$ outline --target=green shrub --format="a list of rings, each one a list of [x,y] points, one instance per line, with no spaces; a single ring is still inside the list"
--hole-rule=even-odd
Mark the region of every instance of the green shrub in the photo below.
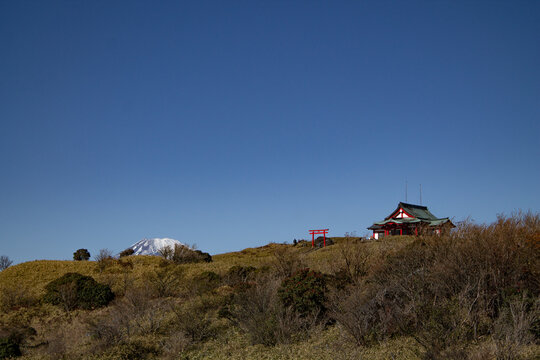
[[[305,268],[294,273],[283,281],[278,292],[279,297],[283,305],[292,307],[297,312],[302,315],[319,312],[323,313],[325,309],[324,303],[326,299],[326,291],[327,289],[325,276],[319,272]]]
[[[80,261],[85,261],[89,260],[90,256],[90,254],[88,250],[86,249],[78,249],[73,255],[73,260]]]
[[[76,308],[85,309],[92,309],[105,306],[115,297],[109,286],[96,282],[92,277],[86,276],[76,273],[68,273],[51,282],[45,287],[46,293],[44,296],[44,301],[55,305],[62,305],[68,311]]]
[[[245,266],[235,265],[230,268],[227,272],[227,281],[229,285],[234,286],[238,284],[245,283],[252,279],[257,269],[252,266]]]
[[[134,254],[134,250],[131,248],[127,248],[129,249],[126,249],[121,252],[120,251],[119,257],[124,257],[129,256]]]
[[[21,356],[21,352],[18,343],[13,340],[14,339],[8,338],[0,338],[0,359],[7,359],[9,358]]]
[[[195,250],[187,246],[183,245],[175,244],[175,247],[165,247],[159,250],[159,254],[164,258],[168,260],[172,261],[177,264],[181,264],[203,262],[211,262],[212,258],[210,254],[203,252],[199,250]]]
[[[193,278],[192,283],[192,288],[195,292],[199,294],[203,294],[211,291],[220,286],[221,282],[221,277],[217,273],[210,271],[204,271]]]
[[[212,262],[212,258],[210,254],[206,252],[202,252],[201,250],[195,250],[197,260],[201,262]]]

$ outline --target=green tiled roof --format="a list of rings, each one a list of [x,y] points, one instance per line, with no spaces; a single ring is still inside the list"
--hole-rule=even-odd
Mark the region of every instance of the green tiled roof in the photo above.
[[[439,226],[448,222],[453,226],[449,218],[437,218],[430,212],[426,206],[411,204],[400,202],[395,210],[387,217],[382,221],[376,222],[370,227],[367,229],[373,230],[382,229],[384,225],[392,223],[395,224],[414,224],[423,223],[429,226]],[[392,218],[391,216],[401,208],[414,218]]]
[[[400,219],[389,219],[378,222],[373,223],[375,224],[378,225],[383,225],[389,223],[405,224],[410,223],[417,223],[422,222],[422,220],[415,218],[402,218],[404,219],[398,218]]]
[[[434,220],[430,222],[430,226],[436,226],[441,225],[447,222],[450,222],[450,219],[448,218],[443,218],[435,220]]]
[[[411,204],[400,202],[398,206],[394,212],[389,216],[384,219],[389,219],[391,215],[395,213],[399,208],[403,208],[406,212],[417,218],[425,220],[436,220],[437,218],[430,212],[426,206]]]

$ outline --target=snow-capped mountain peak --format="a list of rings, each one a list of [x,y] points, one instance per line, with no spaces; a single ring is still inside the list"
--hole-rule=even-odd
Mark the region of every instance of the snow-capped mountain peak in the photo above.
[[[169,238],[156,238],[148,239],[144,238],[130,247],[134,250],[134,255],[159,255],[159,250],[165,247],[170,247],[174,248],[175,245],[186,246],[186,245],[177,240]]]

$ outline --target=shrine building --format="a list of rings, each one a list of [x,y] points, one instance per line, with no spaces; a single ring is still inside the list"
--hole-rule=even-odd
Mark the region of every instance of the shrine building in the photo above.
[[[376,222],[367,229],[373,230],[373,238],[378,239],[384,236],[393,235],[417,235],[420,233],[432,232],[438,234],[455,226],[449,218],[437,218],[430,212],[426,206],[417,205],[400,202],[396,210],[394,211],[382,221]]]

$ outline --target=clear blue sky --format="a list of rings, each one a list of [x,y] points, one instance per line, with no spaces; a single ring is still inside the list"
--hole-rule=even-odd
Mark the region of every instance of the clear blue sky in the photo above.
[[[118,252],[144,237],[172,237],[214,254],[309,236],[307,229],[325,227],[335,236],[354,231],[363,236],[368,225],[388,215],[405,196],[405,181],[409,182],[408,202],[418,203],[420,182],[423,188],[423,201],[436,216],[492,222],[498,213],[508,214],[517,209],[540,211],[540,1],[121,1],[3,1],[0,6],[0,251],[17,262],[36,259],[70,259],[77,248],[88,248],[92,254],[105,247]]]

